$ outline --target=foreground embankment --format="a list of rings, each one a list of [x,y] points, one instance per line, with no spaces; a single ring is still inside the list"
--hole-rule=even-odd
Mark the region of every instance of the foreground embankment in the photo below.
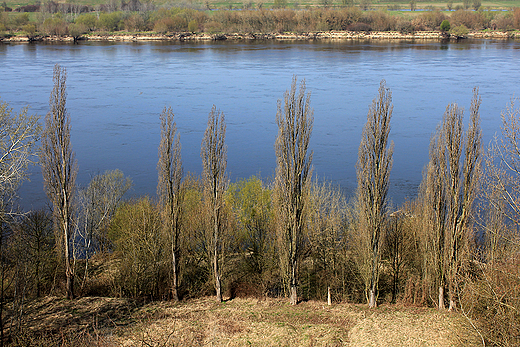
[[[99,34],[84,34],[75,40],[102,41],[128,42],[147,41],[200,41],[223,40],[254,40],[258,39],[267,40],[429,40],[458,39],[455,37],[450,37],[443,33],[436,31],[422,31],[411,33],[403,33],[395,31],[381,32],[337,31],[326,31],[328,32],[305,33],[294,33],[242,34],[238,33],[224,34],[192,33],[159,34],[153,33],[119,34],[115,33]],[[73,42],[74,38],[70,36],[38,36],[31,38],[24,36],[13,36],[9,37],[0,38],[0,41],[7,42],[27,42],[32,41],[55,42]],[[466,38],[483,39],[520,39],[520,32],[481,31],[468,33]]]
[[[17,333],[7,330],[6,334],[14,333],[13,346],[39,345],[54,346],[184,346],[378,346],[477,346],[482,344],[478,334],[461,314],[454,312],[440,312],[432,308],[393,306],[382,306],[376,309],[369,309],[364,305],[337,303],[330,306],[323,302],[315,301],[303,302],[296,306],[290,306],[287,300],[268,298],[238,298],[219,304],[211,297],[183,301],[179,303],[163,302],[141,303],[125,299],[88,297],[72,300],[47,297],[28,302],[24,307],[26,315]]]

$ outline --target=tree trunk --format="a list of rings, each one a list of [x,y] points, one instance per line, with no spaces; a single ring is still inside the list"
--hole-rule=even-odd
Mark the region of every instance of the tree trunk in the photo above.
[[[172,247],[172,262],[173,274],[172,272],[173,277],[172,292],[172,299],[175,301],[179,301],[178,290],[178,277],[177,264],[175,247],[173,245]]]
[[[66,299],[74,299],[74,273],[70,263],[70,255],[69,240],[69,236],[68,223],[64,223],[64,230],[65,255],[66,275]]]
[[[74,275],[70,270],[68,271],[67,272],[67,280],[66,284],[67,292],[66,298],[69,299],[74,299]],[[70,268],[70,264],[68,264],[69,269]]]
[[[443,310],[445,309],[444,300],[444,288],[443,286],[439,286],[438,291],[438,306],[439,310]]]
[[[291,254],[291,269],[290,290],[290,301],[291,305],[295,305],[298,303],[297,294],[297,290],[296,269],[296,258],[295,254]],[[293,250],[296,248],[294,244],[291,250],[292,253],[297,253]]]
[[[453,311],[456,310],[456,305],[455,294],[454,285],[451,283],[450,282],[448,297],[449,295],[449,311]]]
[[[331,306],[332,305],[331,298],[331,294],[330,285],[328,288],[327,296],[327,300],[328,306]]]
[[[297,290],[295,285],[291,285],[290,292],[291,292],[290,299],[290,304],[292,305],[296,305],[297,303]]]
[[[222,297],[221,280],[219,272],[218,259],[218,250],[216,241],[217,241],[215,236],[214,258],[214,266],[215,286],[216,292],[217,302],[222,302]]]
[[[376,290],[372,288],[371,287],[369,294],[369,308],[373,308],[377,307],[376,292]]]

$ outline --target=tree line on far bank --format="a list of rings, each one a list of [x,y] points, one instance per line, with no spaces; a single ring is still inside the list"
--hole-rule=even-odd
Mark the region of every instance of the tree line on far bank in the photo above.
[[[392,93],[383,80],[368,112],[359,148],[356,169],[358,186],[355,195],[347,199],[336,186],[313,179],[311,139],[314,115],[305,82],[295,79],[278,104],[276,119],[278,130],[275,146],[277,167],[272,183],[253,176],[231,183],[227,177],[226,121],[223,113],[213,106],[201,144],[202,175],[185,174],[182,167],[181,140],[171,107],[165,107],[160,117],[161,139],[158,148],[158,174],[157,197],[123,198],[132,181],[117,169],[95,176],[86,187],[76,187],[75,179],[78,168],[70,142],[70,116],[66,107],[66,70],[56,64],[49,111],[41,128],[37,116],[28,116],[25,108],[18,115],[4,102],[0,104],[1,131],[0,136],[0,219],[0,332],[9,331],[10,339],[23,332],[24,307],[28,300],[46,295],[125,297],[139,299],[175,301],[215,294],[217,300],[245,296],[288,297],[292,305],[306,299],[340,302],[367,303],[372,309],[383,303],[430,306],[464,313],[489,344],[512,345],[520,343],[520,236],[517,229],[520,222],[520,110],[513,99],[502,115],[502,132],[485,151],[481,143],[480,112],[481,97],[475,87],[469,111],[451,102],[431,139],[429,159],[417,197],[401,206],[391,206],[387,198],[394,144],[388,141],[392,115]],[[23,181],[28,163],[40,161],[50,208],[36,211],[21,211],[16,208],[16,190]],[[467,127],[462,126],[466,114]]]
[[[520,29],[520,8],[513,8],[507,11],[494,11],[481,7],[479,2],[474,6],[476,10],[469,10],[470,4],[454,7],[452,2],[448,2],[449,14],[432,8],[418,14],[397,14],[389,10],[366,11],[370,4],[356,6],[347,2],[340,7],[334,8],[328,6],[305,9],[288,9],[282,4],[275,4],[273,9],[264,9],[259,3],[256,9],[252,9],[252,4],[240,11],[225,10],[211,11],[189,8],[167,7],[156,8],[152,3],[135,0],[121,3],[113,2],[100,6],[95,10],[86,6],[48,2],[36,9],[40,10],[31,16],[29,12],[5,12],[11,8],[0,6],[0,34],[5,36],[14,35],[23,35],[32,40],[42,36],[71,36],[77,39],[86,34],[116,32],[128,33],[149,32],[162,34],[183,33],[271,33],[284,32],[307,33],[335,30],[350,31],[398,31],[403,33],[438,30],[460,36],[470,30],[498,30],[507,31]],[[440,26],[443,21],[448,21],[449,25]]]

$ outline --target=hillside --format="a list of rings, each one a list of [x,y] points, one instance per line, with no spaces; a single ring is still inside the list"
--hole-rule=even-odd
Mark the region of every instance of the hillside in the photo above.
[[[329,306],[322,302],[313,301],[303,302],[295,307],[290,306],[286,300],[266,298],[261,299],[237,298],[218,305],[212,297],[190,300],[175,304],[170,302],[156,302],[145,304],[122,299],[87,297],[72,301],[51,297],[28,302],[21,333],[15,345],[76,346],[193,346],[200,345],[223,346],[448,346],[466,346],[479,345],[479,337],[464,317],[457,313],[439,312],[435,309],[397,306],[382,306],[374,310],[368,310],[365,305],[357,305],[342,303]]]

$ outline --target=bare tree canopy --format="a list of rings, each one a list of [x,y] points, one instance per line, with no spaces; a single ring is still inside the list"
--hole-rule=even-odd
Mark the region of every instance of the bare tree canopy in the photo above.
[[[158,173],[158,183],[157,190],[163,211],[163,218],[165,227],[171,243],[172,281],[172,296],[175,301],[179,301],[178,290],[178,265],[180,252],[179,247],[182,196],[181,185],[183,176],[183,172],[181,154],[180,135],[177,133],[176,124],[173,120],[174,116],[171,107],[165,108],[160,116],[161,124],[161,139],[159,147],[159,159],[157,167]]]
[[[2,202],[4,209],[6,203],[5,199],[10,199],[18,188],[21,182],[26,176],[26,171],[28,164],[32,162],[32,158],[35,154],[33,150],[35,143],[38,139],[41,132],[41,128],[38,122],[39,116],[29,116],[27,113],[27,108],[23,108],[19,114],[13,114],[13,110],[9,107],[8,103],[0,101],[0,194],[2,198]]]
[[[310,106],[310,92],[306,93],[305,79],[301,81],[299,90],[297,90],[297,78],[293,77],[291,89],[284,94],[284,105],[279,99],[276,119],[278,126],[278,134],[275,144],[277,163],[275,183],[275,192],[276,210],[278,214],[279,226],[278,226],[282,244],[280,248],[282,271],[287,278],[290,291],[290,301],[293,305],[297,304],[297,287],[298,281],[297,274],[299,251],[305,223],[305,209],[309,195],[312,172],[312,150],[309,154],[309,143],[313,125],[313,111]]]
[[[222,290],[219,260],[220,247],[223,225],[223,213],[224,195],[228,181],[226,176],[227,158],[227,146],[225,145],[226,125],[224,115],[214,105],[208,117],[208,122],[201,145],[201,155],[203,166],[203,182],[206,202],[210,211],[211,226],[213,230],[210,240],[212,255],[211,253],[215,283],[215,288],[218,302],[222,302]]]
[[[357,193],[359,211],[360,255],[361,271],[365,281],[367,299],[370,307],[376,307],[379,277],[380,257],[381,244],[387,218],[387,198],[390,172],[392,167],[393,143],[389,143],[390,122],[393,109],[391,91],[386,87],[386,83],[383,79],[380,84],[378,96],[373,101],[368,113],[367,118],[358,152],[358,161],[356,166],[358,186]]]
[[[53,77],[54,87],[50,96],[50,109],[45,118],[45,126],[41,142],[40,161],[42,168],[45,189],[48,197],[52,204],[56,230],[63,235],[63,254],[65,263],[67,282],[67,298],[74,298],[74,271],[70,262],[71,250],[69,245],[71,238],[73,225],[72,221],[73,213],[72,201],[75,188],[75,183],[77,172],[77,165],[70,141],[70,117],[66,107],[66,70],[55,64]]]

